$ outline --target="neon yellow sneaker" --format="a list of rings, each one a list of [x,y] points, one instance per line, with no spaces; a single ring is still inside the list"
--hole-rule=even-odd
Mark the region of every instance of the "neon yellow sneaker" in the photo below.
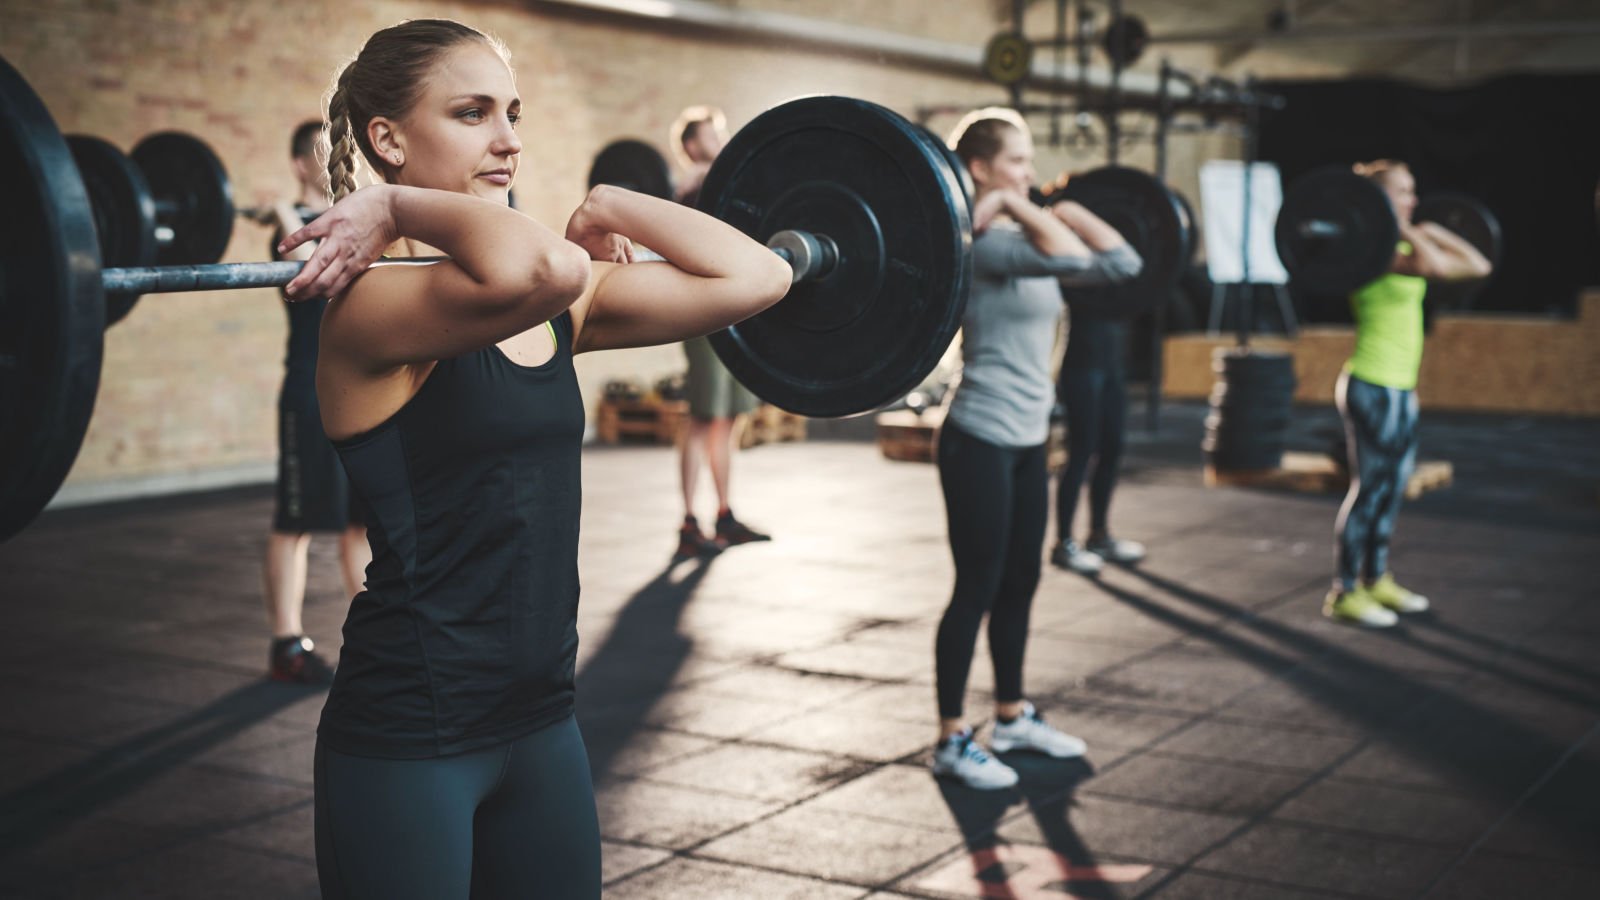
[[[1398,621],[1397,614],[1381,604],[1364,587],[1358,586],[1353,590],[1342,592],[1337,589],[1331,590],[1326,596],[1323,611],[1324,615],[1335,620],[1375,628],[1393,627]]]
[[[1429,609],[1429,602],[1427,598],[1398,584],[1390,573],[1386,573],[1375,582],[1367,586],[1366,590],[1374,600],[1385,607],[1398,613],[1417,613]]]

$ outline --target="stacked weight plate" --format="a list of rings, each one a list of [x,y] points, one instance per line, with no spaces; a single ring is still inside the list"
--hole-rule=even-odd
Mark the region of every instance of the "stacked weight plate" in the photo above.
[[[1206,420],[1206,434],[1202,442],[1206,463],[1217,471],[1274,469],[1281,466],[1295,385],[1292,356],[1288,354],[1255,350],[1219,349],[1213,356],[1213,367],[1219,377],[1210,398],[1211,410]]]

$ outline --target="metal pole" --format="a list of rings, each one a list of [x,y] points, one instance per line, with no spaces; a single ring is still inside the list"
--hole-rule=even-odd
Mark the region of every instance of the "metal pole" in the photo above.
[[[1123,65],[1120,53],[1111,55],[1111,77],[1104,117],[1106,121],[1108,145],[1107,158],[1108,165],[1117,166],[1120,137],[1119,109],[1120,105],[1120,84]],[[1110,0],[1110,18],[1107,27],[1117,22],[1121,16],[1121,0]]]
[[[1152,319],[1150,373],[1147,389],[1146,426],[1151,435],[1159,433],[1159,415],[1162,398],[1162,380],[1164,376],[1164,336],[1166,303],[1160,303],[1154,309]],[[1159,77],[1155,142],[1155,176],[1165,186],[1167,182],[1167,143],[1171,109],[1170,94],[1168,88],[1172,73],[1170,58],[1162,57]],[[1196,223],[1190,222],[1191,229],[1196,228]]]
[[[1241,240],[1243,247],[1242,270],[1242,285],[1245,295],[1239,330],[1238,343],[1241,348],[1248,348],[1254,320],[1254,296],[1250,268],[1250,249],[1253,170],[1257,149],[1259,106],[1250,102],[1246,107],[1244,135],[1244,188],[1243,192],[1244,216],[1241,231]],[[1246,77],[1245,89],[1250,92],[1254,86],[1254,77]]]

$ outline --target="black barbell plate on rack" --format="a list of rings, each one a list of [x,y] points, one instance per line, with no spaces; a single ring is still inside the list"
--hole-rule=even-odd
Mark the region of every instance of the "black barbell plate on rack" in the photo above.
[[[1168,301],[1187,262],[1191,240],[1184,225],[1184,211],[1175,195],[1151,174],[1127,167],[1109,166],[1071,177],[1064,188],[1046,196],[1051,204],[1067,200],[1077,201],[1123,235],[1142,260],[1141,272],[1134,279],[1121,284],[1097,287],[1063,287],[1063,295],[1073,311],[1090,315],[1128,317],[1149,312]]]
[[[231,185],[225,169],[217,155],[202,140],[180,132],[163,132],[144,138],[129,155],[145,176],[155,201],[158,223],[173,231],[172,241],[159,249],[158,260],[161,265],[190,265],[216,263],[225,254],[234,224],[235,216]]]
[[[99,248],[87,192],[67,145],[38,97],[9,64],[0,58],[0,179],[8,208],[0,220],[0,406],[0,541],[11,537],[33,520],[58,490],[76,458],[94,406],[101,370],[105,309],[101,294]]]
[[[1287,190],[1275,226],[1275,241],[1283,266],[1301,287],[1320,293],[1344,295],[1388,273],[1400,238],[1394,211],[1382,187],[1342,166],[1329,166],[1309,173],[1295,180]]]
[[[592,187],[602,184],[619,186],[633,191],[668,200],[674,199],[674,191],[670,168],[665,156],[649,143],[635,139],[622,139],[610,143],[595,156],[588,175],[588,185]]]
[[[87,135],[70,135],[66,140],[89,196],[103,266],[109,267],[142,267],[156,265],[158,253],[155,230],[157,225],[153,195],[143,174],[127,155],[109,142]],[[141,294],[129,292],[106,292],[106,328],[123,320],[140,298]]]
[[[858,99],[824,96],[795,100],[763,113],[733,136],[709,171],[700,195],[699,208],[763,243],[778,230],[800,230],[831,238],[839,248],[839,261],[828,276],[795,284],[781,302],[760,314],[710,337],[714,348],[735,377],[766,401],[805,416],[841,416],[869,411],[903,396],[933,370],[959,327],[971,276],[969,214],[956,173],[914,124],[886,108]]]

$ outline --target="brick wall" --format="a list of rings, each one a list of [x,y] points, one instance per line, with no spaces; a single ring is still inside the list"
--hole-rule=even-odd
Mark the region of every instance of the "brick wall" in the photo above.
[[[584,181],[593,152],[615,137],[637,136],[664,146],[670,122],[685,104],[712,102],[724,107],[734,128],[775,103],[799,94],[832,92],[862,96],[913,115],[923,105],[992,103],[1004,94],[978,79],[850,56],[745,41],[520,3],[319,2],[315,0],[233,3],[187,0],[57,0],[48,4],[0,5],[0,53],[27,77],[65,133],[92,133],[128,149],[147,133],[176,128],[200,135],[215,148],[231,172],[237,201],[250,204],[293,188],[286,158],[287,135],[298,121],[318,114],[320,98],[334,72],[374,30],[408,17],[450,16],[498,34],[511,48],[525,105],[524,156],[517,198],[525,211],[558,229],[584,194]],[[95,486],[158,481],[169,487],[267,474],[275,456],[274,413],[286,325],[275,290],[147,297],[128,319],[107,332],[104,374],[97,409],[68,488],[87,495]],[[978,46],[1007,20],[1009,4],[946,0],[894,0],[864,5],[852,0],[764,0],[749,7],[836,20]],[[621,374],[652,379],[682,368],[682,354],[675,346],[581,357],[578,370],[591,409],[603,381]],[[1201,157],[1228,149],[1225,140],[1178,138],[1173,143],[1172,177],[1189,191]],[[264,259],[269,234],[261,227],[239,222],[226,260]],[[1041,173],[1100,165],[1100,150],[1054,151],[1041,147]],[[1128,164],[1149,166],[1151,150],[1145,145],[1127,153]],[[938,131],[953,125],[954,116],[929,122]]]

